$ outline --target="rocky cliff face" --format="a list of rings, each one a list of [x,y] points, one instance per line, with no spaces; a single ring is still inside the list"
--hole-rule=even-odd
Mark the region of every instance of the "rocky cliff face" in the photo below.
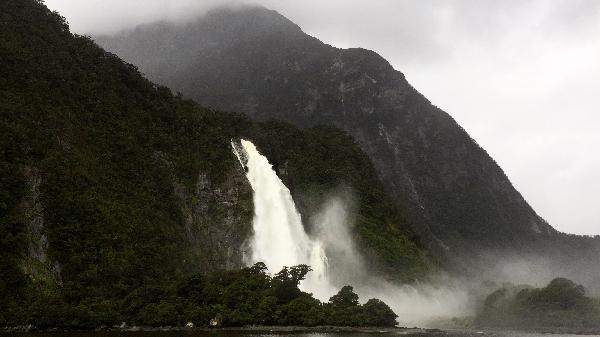
[[[25,167],[23,171],[25,179],[26,190],[21,207],[23,220],[26,225],[25,233],[27,252],[24,256],[21,267],[25,274],[42,286],[52,288],[62,285],[62,281],[60,273],[61,268],[59,261],[52,261],[48,255],[48,238],[44,223],[44,207],[41,201],[41,190],[42,180],[41,175],[38,169],[33,167]]]
[[[275,12],[261,8],[250,7],[239,10],[219,9],[183,27],[165,23],[143,26],[113,37],[97,37],[98,43],[136,65],[151,78],[164,84],[205,105],[225,110],[241,111],[259,120],[274,118],[285,120],[302,127],[317,125],[333,125],[349,132],[369,156],[393,199],[408,212],[420,235],[436,255],[460,270],[481,262],[482,257],[507,253],[522,255],[547,249],[545,242],[555,241],[559,234],[538,215],[515,189],[499,166],[448,114],[433,105],[407,82],[403,74],[374,52],[362,49],[337,49],[303,33],[299,27]]]
[[[165,169],[172,183],[172,192],[176,199],[184,229],[185,244],[190,247],[184,261],[188,266],[188,271],[201,270],[211,270],[217,268],[233,269],[242,267],[244,243],[251,234],[253,209],[252,200],[252,189],[247,181],[243,170],[237,164],[227,169],[225,173],[225,179],[220,183],[212,181],[206,173],[199,171],[191,186],[187,186],[175,173],[175,165],[164,152],[156,151],[153,156],[157,164]]]

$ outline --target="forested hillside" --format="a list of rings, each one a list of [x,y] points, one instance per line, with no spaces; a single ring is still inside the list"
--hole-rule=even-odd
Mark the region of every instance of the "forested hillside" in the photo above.
[[[0,326],[40,322],[50,326],[91,327],[97,324],[110,324],[127,319],[146,324],[180,324],[189,312],[174,299],[192,300],[178,290],[193,275],[221,275],[222,270],[242,267],[242,246],[252,229],[252,191],[237,160],[231,152],[230,140],[243,137],[253,140],[262,151],[288,170],[285,179],[295,194],[305,189],[324,191],[342,185],[351,188],[357,197],[355,234],[362,250],[372,259],[373,269],[397,280],[408,281],[424,278],[431,265],[401,209],[392,205],[365,154],[342,130],[317,128],[302,131],[283,123],[254,123],[241,114],[217,112],[172,94],[170,90],[144,79],[136,67],[101,49],[87,37],[72,35],[65,20],[36,0],[0,1]],[[205,315],[215,315],[225,308],[215,303]],[[175,309],[179,316],[160,316]],[[314,210],[307,206],[302,209],[307,217]]]
[[[450,115],[437,107],[410,85],[405,76],[375,52],[359,48],[343,49],[332,47],[306,34],[295,24],[277,12],[265,8],[248,6],[239,8],[220,8],[185,24],[163,22],[143,25],[115,35],[95,37],[98,43],[136,65],[151,78],[207,106],[244,112],[256,120],[277,118],[301,127],[320,125],[334,126],[347,131],[370,158],[394,203],[405,210],[425,244],[446,267],[460,275],[480,276],[495,268],[503,270],[503,263],[518,261],[540,267],[540,260],[553,274],[567,274],[589,284],[599,284],[596,262],[600,247],[600,240],[566,235],[558,232],[533,210],[497,164]],[[464,99],[470,99],[466,91]]]

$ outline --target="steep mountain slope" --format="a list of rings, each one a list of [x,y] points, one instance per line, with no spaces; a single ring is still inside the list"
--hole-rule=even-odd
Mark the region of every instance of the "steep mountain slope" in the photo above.
[[[158,87],[140,76],[136,69],[96,46],[90,39],[71,36],[64,21],[35,0],[0,3],[0,126],[1,144],[2,190],[1,228],[4,233],[0,260],[10,262],[2,266],[0,286],[0,309],[13,315],[0,315],[5,319],[16,319],[20,313],[50,314],[42,306],[61,299],[75,306],[81,303],[108,305],[139,287],[164,287],[184,274],[194,271],[241,265],[241,245],[251,229],[252,206],[250,189],[241,170],[228,150],[230,140],[246,123],[240,117],[220,115],[174,97],[167,88]]]
[[[237,160],[231,151],[230,140],[244,137],[252,140],[290,174],[287,179],[294,190],[316,190],[323,193],[339,185],[349,186],[359,197],[356,209],[356,237],[365,253],[373,259],[373,268],[392,278],[407,281],[424,277],[430,265],[403,214],[386,197],[381,183],[367,157],[345,133],[339,130],[316,128],[302,131],[288,124],[276,123],[258,124],[241,115],[213,111],[173,95],[169,89],[154,84],[142,77],[135,67],[98,47],[89,38],[71,35],[63,18],[47,9],[40,0],[0,1],[0,325],[42,321],[49,325],[66,316],[75,324],[84,316],[92,322],[116,322],[140,299],[154,309],[163,299],[161,294],[172,291],[186,275],[242,266],[242,246],[251,231],[252,209],[252,191]],[[305,206],[305,216],[317,210]]]
[[[547,255],[561,246],[568,250],[567,255],[580,254],[589,257],[588,247],[597,247],[597,240],[569,238],[553,229],[526,202],[493,159],[446,113],[433,105],[407,82],[403,74],[374,52],[362,49],[337,49],[305,34],[299,27],[276,12],[256,7],[247,7],[240,9],[217,9],[193,22],[180,25],[165,23],[149,24],[109,37],[96,37],[98,43],[136,65],[151,78],[203,104],[220,109],[242,111],[259,121],[274,118],[285,120],[302,127],[318,125],[333,125],[349,132],[369,156],[395,202],[408,212],[421,237],[435,254],[458,270],[470,270],[481,264],[488,266],[506,253],[515,258]],[[585,248],[567,248],[574,243]]]

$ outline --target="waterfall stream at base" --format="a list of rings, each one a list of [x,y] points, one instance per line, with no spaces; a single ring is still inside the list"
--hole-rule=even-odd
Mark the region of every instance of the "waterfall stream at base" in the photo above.
[[[253,222],[253,235],[250,239],[251,254],[246,258],[248,265],[263,261],[271,273],[276,273],[284,267],[305,264],[310,266],[312,270],[300,284],[300,288],[304,291],[312,293],[316,298],[327,300],[334,292],[327,275],[328,262],[322,243],[309,237],[304,229],[300,215],[296,208],[290,192],[278,176],[266,157],[260,154],[252,142],[242,139],[239,144],[232,142],[233,151],[246,171],[247,178],[253,190],[254,215]]]

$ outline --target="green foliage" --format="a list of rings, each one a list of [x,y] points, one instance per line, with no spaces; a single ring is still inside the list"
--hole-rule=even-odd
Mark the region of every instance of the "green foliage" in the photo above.
[[[427,268],[426,259],[409,226],[389,201],[367,158],[346,134],[336,129],[311,129],[303,131],[282,123],[255,124],[243,115],[211,111],[171,93],[170,89],[156,85],[142,77],[137,69],[95,45],[88,37],[71,35],[64,19],[36,0],[0,1],[0,325],[34,324],[40,327],[68,327],[89,328],[126,322],[151,325],[182,324],[191,319],[205,325],[209,318],[220,317],[228,325],[292,322],[300,324],[322,324],[324,306],[299,290],[297,285],[309,270],[306,266],[288,267],[271,278],[261,265],[236,271],[216,272],[224,266],[218,254],[229,249],[211,236],[192,241],[187,219],[197,215],[212,236],[229,215],[237,224],[228,236],[246,237],[250,233],[251,199],[250,188],[238,190],[232,177],[240,166],[230,149],[230,140],[248,136],[278,163],[288,163],[293,191],[316,189],[323,191],[346,183],[360,196],[358,236],[381,257],[382,269],[396,273],[397,278],[411,280],[423,275]],[[187,214],[178,191],[200,191],[198,176],[202,173],[212,185],[206,188],[217,195],[231,190],[240,199],[232,209],[225,209],[226,200],[203,205],[193,192],[187,201],[195,208],[207,207],[201,213]],[[39,228],[32,229],[32,217],[27,215],[34,201],[39,208]],[[41,242],[43,254],[33,254],[30,248]],[[34,185],[40,194],[31,196]],[[403,257],[387,250],[402,251]],[[299,317],[296,308],[304,308]]]
[[[505,327],[527,329],[558,327],[583,328],[600,328],[600,306],[598,301],[585,296],[585,289],[572,281],[564,278],[556,278],[543,288],[538,288],[506,286],[495,291],[487,296],[481,310],[476,319],[475,324],[482,326],[495,327]]]
[[[353,288],[350,286],[344,286],[338,293],[330,298],[330,303],[327,307],[328,314],[327,316],[329,321],[334,325],[344,326],[351,325],[364,325],[364,308],[359,305],[358,296],[353,292]]]
[[[366,314],[366,320],[370,325],[379,326],[386,326],[395,325],[397,316],[389,306],[382,301],[378,299],[369,299],[363,306],[364,310]]]
[[[258,263],[254,266],[232,271],[216,271],[206,275],[195,274],[189,276],[178,285],[170,290],[142,286],[131,293],[119,302],[87,300],[75,306],[68,305],[61,296],[51,295],[38,298],[28,309],[30,316],[29,321],[40,328],[57,327],[84,329],[92,329],[101,325],[113,325],[125,320],[129,324],[148,326],[180,326],[192,321],[198,326],[208,326],[210,319],[217,318],[222,326],[265,325],[300,325],[305,326],[328,325],[363,326],[394,326],[396,316],[386,304],[378,300],[371,299],[363,306],[358,303],[358,297],[349,286],[343,287],[338,294],[332,297],[330,303],[322,303],[310,294],[301,291],[298,286],[310,269],[305,264],[283,269],[271,278],[263,263]]]
[[[305,265],[286,267],[271,277],[263,263],[258,263],[253,266],[235,271],[222,271],[213,273],[207,277],[199,276],[192,276],[176,289],[178,308],[184,309],[177,314],[173,313],[171,317],[185,317],[182,321],[191,320],[200,325],[208,324],[208,319],[218,316],[223,326],[239,326],[251,324],[276,325],[301,325],[305,326],[326,325],[367,326],[393,326],[397,324],[395,320],[396,316],[386,304],[379,300],[371,299],[364,306],[359,304],[358,297],[350,286],[345,286],[326,303],[322,303],[310,294],[301,291],[298,286],[311,269]],[[138,320],[150,325],[165,325],[165,321],[159,320],[165,312],[170,313],[169,309],[159,310],[159,305],[149,303],[141,311],[145,313],[144,320]],[[192,296],[181,296],[189,290]],[[191,280],[198,282],[192,286]]]
[[[304,279],[307,273],[311,270],[309,266],[305,265],[300,265],[289,268],[285,267],[272,278],[272,286],[273,294],[278,300],[278,302],[283,304],[288,303],[299,296],[300,292],[298,288],[300,281]]]
[[[349,286],[343,286],[337,295],[332,296],[329,300],[334,307],[339,308],[345,308],[352,307],[358,305],[358,295],[353,292],[353,287]]]

